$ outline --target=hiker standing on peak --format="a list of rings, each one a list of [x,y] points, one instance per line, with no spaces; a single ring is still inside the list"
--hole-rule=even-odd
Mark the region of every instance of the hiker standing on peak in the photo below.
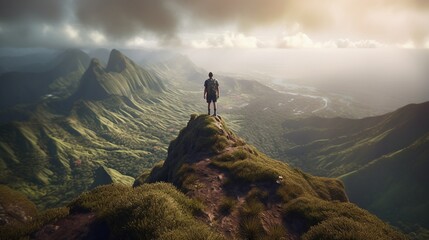
[[[210,115],[210,105],[212,101],[213,103],[214,112],[213,116],[216,116],[216,102],[219,97],[219,85],[217,80],[213,78],[213,73],[211,72],[208,74],[209,78],[210,79],[205,80],[204,85],[204,99],[206,99],[208,104],[208,115]]]

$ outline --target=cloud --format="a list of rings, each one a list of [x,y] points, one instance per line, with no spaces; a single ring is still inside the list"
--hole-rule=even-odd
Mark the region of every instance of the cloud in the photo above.
[[[99,32],[98,31],[95,31],[91,32],[89,36],[94,43],[97,44],[103,44],[106,40],[105,36]]]
[[[429,37],[429,0],[307,0],[272,0],[268,1],[250,0],[129,0],[16,0],[10,1],[0,0],[0,46],[54,46],[74,44],[118,44],[130,42],[137,37],[144,39],[155,39],[159,45],[193,46],[202,47],[240,46],[246,48],[271,44],[250,37],[254,31],[275,26],[299,25],[301,34],[295,33],[283,37],[278,44],[283,47],[324,45],[340,47],[377,47],[379,42],[395,45],[411,40],[415,47],[425,47]],[[352,41],[340,40],[328,42],[332,39],[372,39],[376,41]],[[209,31],[221,36],[209,36],[201,39],[200,33]],[[184,42],[182,38],[187,34],[194,34],[194,38]],[[272,33],[272,41],[276,38],[277,33]],[[232,32],[228,35],[222,34],[226,30]],[[68,30],[64,30],[66,26],[71,26]]]
[[[230,32],[226,32],[222,34],[213,34],[207,35],[205,39],[199,40],[191,40],[191,47],[196,48],[255,48],[262,47],[263,45],[262,41],[261,41],[255,37],[251,36],[247,36],[241,33],[238,34]]]
[[[349,39],[340,39],[324,41],[314,41],[306,34],[302,32],[297,33],[292,35],[285,35],[277,41],[276,47],[283,48],[372,48],[389,47],[384,44],[374,40],[361,40],[353,41]]]
[[[125,45],[129,47],[138,48],[143,48],[141,47],[148,48],[153,48],[158,46],[157,42],[153,40],[148,40],[141,37],[135,37],[127,41]]]
[[[294,35],[290,35],[284,36],[280,39],[279,40],[277,44],[277,47],[282,48],[314,48],[318,47],[307,35],[301,32],[298,33]]]
[[[0,22],[3,23],[29,22],[34,21],[38,21],[50,23],[57,21],[62,19],[65,13],[64,1],[52,0],[36,0],[38,1],[30,0],[0,0]]]
[[[241,29],[246,29],[275,22],[281,20],[288,11],[288,7],[292,1],[278,0],[270,0],[269,2],[265,2],[258,0],[218,0],[214,1],[206,0],[177,0],[175,8],[186,15],[197,20],[197,24],[207,25],[232,24],[236,25]]]
[[[179,20],[175,14],[173,9],[170,8],[167,0],[130,0],[126,1],[114,0],[75,0],[75,13],[77,21],[85,28],[98,30],[114,39],[126,39],[144,31],[154,33],[162,37],[171,37],[171,35],[175,35],[177,26]]]

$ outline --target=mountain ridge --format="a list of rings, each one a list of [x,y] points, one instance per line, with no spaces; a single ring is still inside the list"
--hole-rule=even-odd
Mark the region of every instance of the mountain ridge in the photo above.
[[[426,188],[424,182],[428,182],[425,172],[429,167],[429,153],[427,149],[429,142],[429,101],[418,104],[410,104],[390,113],[379,116],[361,119],[345,119],[337,118],[329,119],[311,118],[300,120],[290,120],[284,123],[286,130],[285,137],[298,145],[285,152],[285,156],[297,166],[301,167],[305,170],[317,175],[340,177],[344,182],[351,201],[398,226],[417,224],[426,228],[429,228],[429,220],[424,212],[428,212]]]
[[[350,238],[357,239],[406,239],[403,235],[367,212],[348,202],[343,186],[339,180],[312,176],[281,162],[269,158],[252,146],[247,144],[226,126],[226,122],[220,117],[193,114],[187,125],[169,145],[167,160],[153,168],[145,181],[138,180],[133,188],[120,184],[104,185],[82,194],[64,208],[52,209],[49,215],[37,215],[34,220],[21,227],[14,225],[9,228],[0,227],[5,236],[23,237],[30,234],[37,239],[49,239],[61,236],[72,236],[76,239],[85,239],[96,236],[113,239],[209,239],[213,240],[228,239],[338,239]]]
[[[322,205],[327,208],[334,207],[330,203],[337,202],[339,210],[347,205],[348,211],[355,211],[348,201],[342,184],[339,180],[311,176],[284,163],[270,159],[230,131],[221,117],[213,117],[205,115],[192,115],[187,125],[171,143],[168,150],[168,156],[162,165],[155,167],[146,179],[146,184],[161,181],[169,182],[192,198],[200,199],[204,205],[209,207],[204,210],[203,221],[212,226],[227,238],[244,238],[257,239],[265,237],[272,238],[280,237],[272,230],[282,225],[285,231],[281,234],[288,239],[303,238],[312,239],[312,234],[320,234],[329,239],[339,233],[324,233],[313,224],[300,209],[304,205],[311,209],[316,205]],[[251,223],[257,225],[260,232],[253,232],[244,225]],[[319,219],[317,223],[323,225],[324,221],[331,221],[329,217]],[[347,233],[353,236],[362,236],[357,229],[354,233]],[[341,210],[332,215],[342,215]],[[379,223],[372,222],[380,227]],[[362,221],[355,219],[351,221]]]
[[[40,208],[57,206],[76,197],[81,192],[89,189],[94,181],[96,169],[101,165],[118,171],[124,175],[136,177],[142,169],[149,168],[166,154],[168,143],[188,116],[187,111],[198,111],[197,103],[181,93],[177,93],[166,88],[161,80],[150,71],[140,68],[123,55],[127,67],[121,72],[108,72],[98,60],[92,60],[83,77],[74,79],[80,84],[71,96],[59,99],[50,98],[22,106],[15,106],[9,110],[0,112],[0,181],[12,188],[23,192]],[[125,87],[130,94],[116,95],[104,81],[117,81],[119,85],[130,79],[140,82],[134,89],[131,83]],[[69,50],[66,55],[80,55],[79,51]],[[75,61],[71,58],[70,63],[62,66],[72,65]]]
[[[81,98],[84,99],[98,100],[106,98],[112,95],[120,96],[124,96],[129,98],[133,95],[146,94],[155,94],[164,92],[166,90],[163,82],[157,77],[141,67],[136,65],[132,60],[128,58],[116,49],[113,49],[110,54],[108,64],[106,68],[101,65],[100,61],[96,59],[92,59],[90,65],[82,77],[80,85],[78,89],[70,99],[73,102]]]
[[[42,72],[8,72],[0,75],[0,107],[5,109],[20,104],[34,104],[35,102],[39,102],[46,98],[62,98],[70,96],[74,91],[79,83],[81,77],[88,65],[90,60],[88,55],[80,50],[70,49],[61,53],[47,64],[49,68]]]

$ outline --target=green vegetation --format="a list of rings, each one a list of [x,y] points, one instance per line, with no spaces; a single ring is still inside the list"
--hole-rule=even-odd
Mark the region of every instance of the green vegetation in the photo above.
[[[241,140],[235,142],[229,139],[236,138],[232,132],[226,128],[225,124],[220,117],[214,117],[206,115],[192,115],[187,127],[181,130],[177,138],[171,142],[168,151],[168,156],[162,168],[154,170],[148,178],[148,182],[160,181],[177,182],[185,183],[186,178],[192,177],[189,171],[193,171],[185,165],[190,162],[193,154],[202,153],[209,155],[217,154],[224,150],[228,145],[235,144],[242,144]]]
[[[92,187],[114,183],[122,184],[126,186],[132,186],[135,180],[135,179],[129,176],[124,175],[117,171],[113,169],[105,167],[106,166],[101,166],[95,171],[94,176],[94,182],[92,183]]]
[[[38,207],[42,208],[61,206],[91,187],[96,169],[101,165],[118,171],[125,176],[138,177],[144,169],[149,169],[161,159],[165,159],[167,155],[167,147],[169,143],[177,134],[180,128],[187,120],[189,111],[198,111],[198,103],[192,95],[171,91],[167,93],[140,89],[135,90],[129,98],[112,95],[105,99],[97,101],[78,98],[73,102],[67,102],[48,100],[43,104],[21,108],[12,109],[1,117],[15,119],[15,115],[23,116],[18,120],[0,124],[0,181],[23,193],[33,201]],[[142,70],[128,59],[125,59],[127,66],[131,66],[126,74],[131,74],[131,70],[137,70],[146,77],[150,77],[154,80],[154,76],[146,76]]]
[[[0,233],[1,239],[29,239],[29,235],[39,230],[44,226],[49,223],[57,221],[57,220],[67,216],[69,213],[69,209],[65,207],[58,208],[48,209],[34,216],[32,220],[22,223],[22,222],[10,224],[11,225],[6,225],[0,226]]]
[[[154,184],[145,184],[139,187],[131,188],[121,185],[108,185],[99,187],[90,192],[84,193],[69,205],[72,212],[75,211],[90,211],[95,212],[98,220],[106,222],[110,230],[111,237],[117,239],[129,238],[134,239],[222,239],[221,236],[214,232],[207,226],[193,217],[201,213],[203,206],[198,202],[187,197],[178,191],[171,184],[163,183],[156,183]]]
[[[239,234],[241,238],[246,239],[260,239],[266,236],[266,233],[261,223],[260,214],[265,208],[264,204],[260,200],[253,196],[246,198],[246,202],[240,211],[240,217]]]
[[[210,159],[212,167],[224,173],[224,189],[239,188],[245,201],[239,202],[233,192],[227,192],[220,202],[220,210],[226,217],[239,211],[241,220],[240,233],[243,237],[276,239],[287,234],[296,234],[309,239],[352,238],[351,232],[360,238],[380,236],[380,230],[392,235],[398,234],[366,212],[355,212],[362,217],[355,219],[345,213],[359,209],[350,204],[345,207],[336,201],[348,201],[342,184],[339,180],[311,176],[284,163],[273,160],[247,144],[228,129],[222,119],[227,119],[233,129],[268,155],[287,161],[292,165],[323,176],[343,176],[352,200],[390,220],[404,219],[411,221],[417,220],[427,228],[426,203],[426,189],[415,182],[429,182],[423,169],[427,169],[427,111],[416,105],[385,116],[360,120],[326,119],[316,118],[292,120],[294,109],[301,105],[312,106],[319,102],[295,95],[294,100],[283,105],[286,96],[256,82],[227,79],[220,84],[231,92],[222,97],[221,112],[222,118],[193,114],[187,126],[171,144],[167,147],[187,118],[189,113],[206,111],[201,96],[201,84],[190,83],[192,79],[204,79],[200,70],[180,65],[181,71],[176,71],[177,63],[162,67],[154,66],[149,70],[138,66],[118,51],[114,51],[106,69],[95,60],[81,80],[84,62],[79,60],[59,64],[58,69],[78,69],[67,74],[55,73],[57,77],[49,80],[45,89],[39,88],[40,96],[52,91],[64,97],[71,96],[70,89],[77,90],[67,102],[48,97],[44,98],[41,104],[17,107],[1,113],[4,120],[0,125],[0,181],[22,192],[42,208],[59,206],[89,189],[96,178],[96,170],[101,165],[109,177],[107,183],[114,182],[110,176],[116,176],[123,180],[122,174],[137,177],[134,190],[117,186],[103,187],[82,195],[71,205],[74,210],[82,209],[94,211],[114,229],[115,236],[123,236],[125,230],[170,239],[219,237],[204,225],[195,220],[194,215],[204,209],[198,202],[189,203],[165,189],[164,185],[153,185],[163,191],[150,191],[152,195],[136,193],[141,188],[151,188],[143,182],[169,181],[186,193],[200,188],[194,163],[202,159]],[[16,232],[22,237],[54,218],[67,215],[67,209],[56,209],[46,218],[39,215]],[[281,225],[264,226],[260,215],[274,204],[283,204],[283,221]],[[168,205],[174,217],[181,219],[176,222],[166,213],[156,213],[162,220],[156,223],[173,226],[162,233],[142,215]],[[425,236],[425,231],[413,225],[407,232],[416,238]],[[292,229],[285,215],[302,222],[305,229]],[[397,180],[395,185],[394,176],[404,176]],[[369,223],[376,227],[366,229]],[[167,161],[158,164],[160,158]],[[131,177],[125,180],[130,185]],[[116,217],[124,222],[115,222]]]
[[[326,200],[338,200],[343,201],[347,200],[342,184],[339,180],[312,176],[292,168],[285,163],[273,160],[261,153],[247,146],[237,147],[232,153],[228,152],[218,156],[213,160],[212,164],[217,167],[230,171],[231,177],[236,180],[248,183],[261,182],[265,181],[274,183],[278,181],[276,189],[277,194],[282,197],[283,201],[288,201],[299,196],[308,195],[319,197]]]
[[[347,192],[351,200],[380,217],[389,221],[396,226],[411,234],[415,232],[406,226],[420,225],[423,229],[415,228],[417,236],[419,232],[427,232],[429,228],[429,217],[426,213],[429,208],[428,202],[424,200],[429,198],[426,185],[423,183],[429,180],[426,172],[429,167],[428,157],[429,155],[429,134],[424,137],[419,139],[410,146],[398,152],[379,158],[371,164],[361,169],[342,178],[347,187]]]
[[[403,224],[412,226],[416,224],[429,230],[429,216],[425,213],[429,211],[427,187],[424,183],[429,182],[426,171],[429,167],[429,102],[420,104],[411,104],[395,111],[381,116],[361,119],[350,119],[334,118],[330,119],[318,118],[312,118],[297,120],[289,120],[284,123],[285,132],[285,138],[299,145],[283,153],[293,164],[311,173],[326,176],[340,177],[344,182],[349,197],[351,201],[375,214],[381,218],[406,231]]]
[[[302,197],[285,204],[283,208],[284,215],[286,220],[292,217],[296,219],[301,219],[301,229],[297,229],[305,232],[302,239],[407,239],[405,236],[392,229],[392,228],[366,211],[357,207],[353,204],[349,203],[323,201],[319,199]]]
[[[192,115],[187,127],[181,130],[179,136],[171,142],[167,159],[163,164],[154,169],[148,178],[148,182],[165,181],[172,182],[186,193],[196,191],[200,180],[196,176],[198,162],[202,159],[210,158],[210,164],[206,166],[221,170],[226,176],[222,181],[226,196],[222,198],[219,204],[220,214],[227,216],[238,211],[239,217],[238,234],[240,238],[249,239],[278,239],[287,234],[297,235],[307,239],[338,239],[356,234],[357,239],[366,239],[367,235],[374,239],[405,239],[405,237],[369,213],[348,202],[343,185],[339,180],[312,176],[296,169],[291,168],[288,164],[271,159],[246,143],[225,127],[225,123],[222,119],[203,115],[198,116]],[[281,220],[283,226],[273,225],[263,226],[262,215],[271,208],[272,204],[281,204]],[[219,149],[213,148],[218,140],[226,138],[228,144],[225,148]],[[349,219],[339,224],[343,229],[336,229],[336,221],[339,217]],[[237,192],[233,191],[239,191],[240,197],[244,197],[244,202],[240,203],[235,200]],[[200,141],[202,145],[195,144]]]
[[[223,198],[221,203],[220,206],[220,210],[223,215],[227,215],[231,213],[232,210],[237,203],[238,202],[234,199],[230,197],[226,197],[224,198]]]
[[[14,224],[26,222],[32,219],[37,213],[37,209],[35,205],[26,197],[21,193],[14,190],[4,185],[0,185],[0,205],[2,212],[0,216],[1,224]]]
[[[43,102],[44,100],[63,99],[71,95],[77,89],[80,79],[88,66],[90,59],[88,55],[82,51],[70,49],[60,54],[55,58],[49,62],[44,70],[16,72],[13,71],[0,75],[0,110],[4,110],[11,107],[21,104],[33,104],[36,102]]]
[[[265,232],[261,223],[261,221],[259,217],[255,216],[250,216],[252,217],[244,217],[240,219],[239,234],[240,238],[245,239],[249,239],[253,240],[262,239],[265,235],[266,237]]]

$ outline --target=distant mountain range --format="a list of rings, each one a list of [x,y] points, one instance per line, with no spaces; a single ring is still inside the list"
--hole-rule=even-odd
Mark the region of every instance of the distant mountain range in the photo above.
[[[410,104],[393,112],[381,116],[361,119],[351,119],[333,118],[329,119],[313,117],[313,118],[290,120],[284,122],[285,139],[298,145],[283,153],[295,165],[315,174],[326,176],[341,177],[345,184],[351,200],[360,206],[370,210],[380,216],[393,222],[405,221],[419,224],[427,228],[429,227],[429,219],[426,213],[429,211],[428,198],[425,182],[429,182],[429,178],[426,172],[429,167],[429,102],[419,104]]]
[[[41,101],[45,98],[64,98],[71,95],[76,89],[78,87],[80,78],[88,66],[90,59],[87,54],[79,50],[67,50],[48,63],[45,71],[39,72],[41,71],[25,72],[21,71],[13,72],[8,72],[0,75],[0,110],[15,106],[18,104],[28,104]]]
[[[0,181],[24,192],[40,206],[53,206],[69,200],[92,185],[95,178],[95,170],[102,166],[118,170],[127,175],[136,176],[146,167],[150,167],[165,155],[167,144],[178,130],[181,123],[186,120],[189,111],[196,109],[194,104],[180,100],[184,96],[173,91],[165,94],[166,89],[163,82],[157,75],[137,65],[117,50],[112,50],[107,66],[103,67],[96,58],[90,62],[87,54],[78,50],[68,50],[55,59],[59,63],[49,71],[40,75],[27,73],[12,73],[2,75],[2,81],[10,97],[7,101],[2,99],[3,106],[12,106],[0,113],[0,166],[1,174]],[[61,94],[57,87],[61,81],[68,92]],[[17,80],[9,76],[19,76]],[[27,91],[33,95],[27,96]],[[60,76],[73,76],[67,78]]]
[[[71,97],[72,101],[79,99],[88,99],[97,100],[107,98],[113,96],[118,96],[131,97],[134,93],[139,92],[139,94],[152,94],[153,92],[160,93],[165,90],[163,82],[157,77],[146,70],[138,66],[131,60],[115,49],[111,51],[109,60],[106,68],[103,67],[97,59],[93,59],[90,65],[83,75],[78,89],[75,94]]]

